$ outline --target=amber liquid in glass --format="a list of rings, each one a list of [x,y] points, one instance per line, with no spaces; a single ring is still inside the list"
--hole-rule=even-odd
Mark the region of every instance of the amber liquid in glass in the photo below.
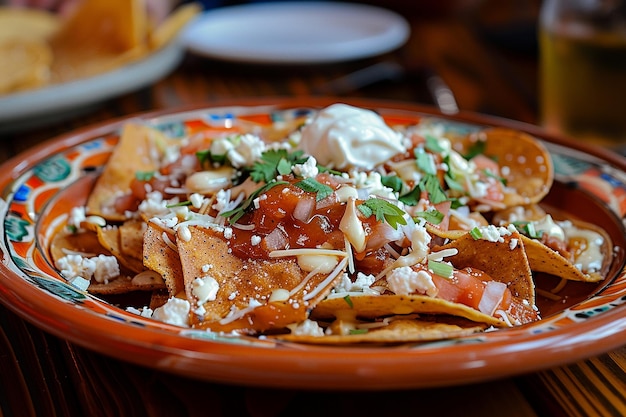
[[[626,34],[599,33],[588,36],[570,33],[565,30],[543,28],[540,33],[541,53],[541,114],[543,125],[550,131],[562,133],[574,138],[605,146],[616,147],[626,147]]]

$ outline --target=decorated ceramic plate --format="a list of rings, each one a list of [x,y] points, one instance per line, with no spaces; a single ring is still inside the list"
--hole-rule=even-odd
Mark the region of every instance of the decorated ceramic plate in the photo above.
[[[105,355],[182,375],[219,382],[280,387],[334,389],[393,389],[451,385],[520,374],[576,361],[621,346],[626,336],[626,276],[623,271],[625,236],[622,218],[626,212],[626,161],[605,151],[544,134],[540,129],[520,123],[472,114],[444,116],[429,108],[400,103],[352,100],[352,105],[377,111],[389,124],[430,124],[439,126],[444,135],[467,135],[495,125],[529,133],[542,141],[552,157],[555,181],[542,203],[575,219],[598,225],[607,232],[615,246],[606,279],[599,282],[571,282],[555,297],[536,296],[542,319],[510,328],[469,334],[433,341],[328,345],[302,343],[271,337],[250,337],[167,324],[138,314],[125,308],[130,301],[122,297],[96,296],[68,282],[55,267],[49,250],[56,231],[74,206],[85,204],[94,183],[117,144],[122,127],[130,121],[139,121],[175,138],[206,129],[227,131],[242,128],[263,131],[282,131],[291,122],[315,115],[334,100],[332,99],[280,100],[225,104],[218,107],[182,109],[165,113],[146,114],[94,126],[55,138],[4,164],[0,173],[2,196],[0,211],[4,238],[1,245],[0,300],[23,318],[49,332]],[[558,280],[544,285],[558,285]]]

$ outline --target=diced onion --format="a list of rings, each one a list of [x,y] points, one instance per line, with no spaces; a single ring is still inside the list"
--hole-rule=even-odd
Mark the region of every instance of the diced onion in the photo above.
[[[478,308],[481,312],[486,314],[492,317],[501,302],[507,289],[507,285],[501,282],[495,281],[488,281],[479,303]]]

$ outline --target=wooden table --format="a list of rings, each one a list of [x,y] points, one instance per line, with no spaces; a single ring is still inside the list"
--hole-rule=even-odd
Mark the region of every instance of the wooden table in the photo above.
[[[501,380],[448,388],[383,392],[315,392],[221,385],[187,379],[120,361],[91,351],[44,332],[0,305],[0,416],[104,416],[115,415],[142,416],[205,415],[228,416],[317,416],[380,415],[529,416],[618,415],[626,413],[626,340],[623,348],[570,365]],[[82,115],[52,125],[3,134],[0,140],[0,161],[4,160],[35,144],[78,127],[139,112],[195,104],[216,104],[223,100],[252,97],[330,95],[410,101],[428,104],[434,103],[426,85],[427,75],[438,74],[454,90],[460,109],[537,123],[536,55],[527,37],[509,37],[521,33],[533,33],[528,21],[501,25],[487,13],[478,17],[483,26],[476,26],[477,18],[429,14],[425,17],[416,13],[408,16],[412,24],[412,37],[400,50],[372,59],[333,65],[282,68],[231,64],[188,56],[172,74],[151,86],[106,102]],[[355,89],[348,83],[331,82],[356,71],[382,62],[399,63],[408,70],[406,74]]]

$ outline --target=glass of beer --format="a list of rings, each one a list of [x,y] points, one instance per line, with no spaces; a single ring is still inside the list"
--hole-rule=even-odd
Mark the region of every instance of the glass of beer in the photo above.
[[[545,0],[542,5],[539,28],[540,48],[540,59],[541,121],[547,130],[567,135],[574,138],[613,148],[626,148],[626,0]]]

